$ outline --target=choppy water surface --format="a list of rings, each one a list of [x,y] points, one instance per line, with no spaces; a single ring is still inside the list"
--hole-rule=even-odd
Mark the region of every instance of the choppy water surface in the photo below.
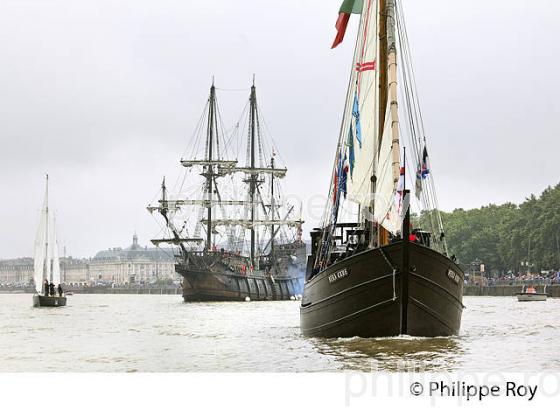
[[[433,371],[519,371],[560,370],[560,299],[550,299],[545,302],[520,303],[509,297],[466,297],[461,335],[449,338],[415,338],[407,337],[372,339],[359,338],[326,340],[301,337],[299,326],[299,302],[200,303],[184,304],[178,295],[75,295],[68,298],[68,306],[63,308],[31,308],[31,294],[2,294],[0,298],[0,371],[113,371],[124,372],[147,371],[334,371],[346,370]]]

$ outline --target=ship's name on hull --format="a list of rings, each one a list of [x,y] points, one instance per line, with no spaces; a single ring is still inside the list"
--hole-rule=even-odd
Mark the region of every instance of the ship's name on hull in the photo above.
[[[349,273],[347,269],[343,269],[343,270],[336,272],[328,276],[329,283],[331,284],[339,280],[344,278],[344,277],[348,276]]]
[[[448,278],[455,282],[457,284],[459,284],[460,278],[460,277],[457,273],[450,269],[447,272],[447,274]]]

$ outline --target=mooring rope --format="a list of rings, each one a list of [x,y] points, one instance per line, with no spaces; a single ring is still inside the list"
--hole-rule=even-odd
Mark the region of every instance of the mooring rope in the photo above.
[[[395,301],[396,299],[396,274],[397,270],[396,268],[391,262],[387,256],[381,248],[378,248],[381,254],[387,263],[391,268],[392,270],[392,277],[393,295],[393,299],[391,300]]]

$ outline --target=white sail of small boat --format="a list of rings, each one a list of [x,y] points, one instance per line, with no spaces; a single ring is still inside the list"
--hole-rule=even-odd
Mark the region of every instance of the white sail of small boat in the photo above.
[[[60,264],[59,257],[59,251],[56,232],[56,217],[53,216],[53,222],[51,231],[52,233],[52,237],[50,243],[51,250],[52,272],[51,279],[53,283],[57,286],[61,283]]]
[[[48,175],[47,180],[45,193],[42,210],[35,241],[34,260],[34,278],[36,293],[43,293],[44,279],[46,278],[45,269],[48,264],[48,221],[49,217],[48,204]]]
[[[52,218],[49,212],[48,197],[48,176],[47,174],[44,199],[38,228],[35,241],[34,258],[34,275],[35,289],[37,293],[33,298],[33,305],[37,307],[40,306],[65,306],[66,302],[66,297],[61,295],[49,295],[49,290],[45,285],[46,280],[54,285],[56,290],[61,283],[60,266],[54,216]]]

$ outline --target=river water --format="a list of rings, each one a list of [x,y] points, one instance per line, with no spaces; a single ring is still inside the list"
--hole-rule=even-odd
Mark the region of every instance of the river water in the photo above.
[[[31,294],[1,294],[0,299],[0,372],[24,371],[127,372],[197,372],[201,371],[248,372],[333,371],[352,370],[373,371],[527,371],[560,370],[560,299],[550,299],[545,302],[518,303],[513,297],[465,297],[462,329],[459,337],[421,338],[405,337],[370,339],[355,338],[327,340],[301,337],[299,326],[299,302],[198,303],[186,305],[178,295],[76,295],[68,297],[68,307],[52,309],[31,307]]]

